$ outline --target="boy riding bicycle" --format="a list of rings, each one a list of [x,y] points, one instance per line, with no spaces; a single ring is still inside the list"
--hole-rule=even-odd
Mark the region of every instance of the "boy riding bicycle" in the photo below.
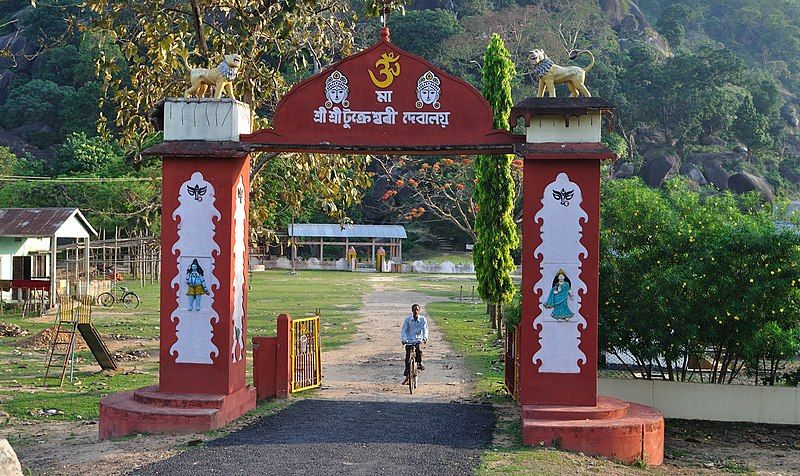
[[[427,343],[428,337],[428,327],[426,317],[419,314],[420,308],[419,304],[413,304],[411,309],[412,314],[406,317],[401,328],[401,340],[405,348],[405,368],[404,373],[405,379],[402,385],[408,385],[409,365],[409,360],[410,354],[413,349],[416,353],[417,368],[423,371],[425,367],[422,363],[422,352],[419,344]]]

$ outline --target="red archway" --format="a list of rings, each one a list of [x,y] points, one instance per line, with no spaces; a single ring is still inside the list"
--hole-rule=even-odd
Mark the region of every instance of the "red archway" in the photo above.
[[[195,120],[204,134],[182,136],[147,150],[148,155],[163,155],[161,341],[159,387],[108,396],[101,401],[100,437],[125,435],[133,431],[173,431],[189,428],[217,428],[255,406],[255,393],[245,380],[247,223],[250,153],[256,151],[341,154],[432,155],[500,154],[515,153],[524,158],[523,283],[523,319],[520,327],[519,402],[522,406],[524,441],[529,444],[560,444],[563,448],[630,461],[647,458],[651,464],[660,464],[663,457],[663,416],[654,409],[597,395],[597,326],[598,322],[600,161],[615,157],[599,140],[603,113],[611,110],[611,104],[599,98],[533,98],[512,109],[511,122],[525,118],[526,137],[493,129],[493,113],[488,103],[473,86],[392,45],[385,27],[377,44],[339,62],[295,86],[278,104],[271,128],[231,137],[229,122],[226,141],[211,140],[212,133]],[[543,305],[554,276],[570,274],[576,289],[566,306],[569,316],[556,319]],[[209,285],[217,296],[198,298],[192,315],[183,306],[192,265],[210,270]],[[164,406],[185,409],[181,415],[163,414]]]

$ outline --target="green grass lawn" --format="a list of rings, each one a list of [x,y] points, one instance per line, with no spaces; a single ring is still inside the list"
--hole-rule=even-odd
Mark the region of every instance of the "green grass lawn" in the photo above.
[[[76,353],[77,366],[74,382],[67,380],[62,388],[56,387],[58,380],[48,380],[49,387],[43,387],[46,350],[22,348],[18,344],[27,337],[0,337],[0,409],[19,419],[30,420],[52,420],[98,419],[98,401],[104,395],[157,383],[158,364],[152,360],[119,363],[126,371],[108,375],[100,372],[89,350]],[[311,316],[319,307],[323,320],[321,335],[324,348],[334,348],[348,342],[355,330],[354,320],[361,306],[363,296],[371,288],[365,284],[371,279],[369,274],[316,271],[308,271],[295,275],[277,270],[251,274],[248,307],[248,336],[274,335],[277,315],[284,313],[297,317]],[[141,304],[136,310],[128,310],[119,305],[106,309],[97,307],[93,315],[93,322],[106,341],[124,342],[122,351],[143,350],[154,356],[158,356],[159,313],[159,284],[142,286],[134,282],[123,283],[141,297]],[[20,314],[7,311],[0,320],[17,325],[34,334],[53,324],[52,318],[22,318]],[[44,416],[38,412],[52,409],[59,411],[56,415]]]

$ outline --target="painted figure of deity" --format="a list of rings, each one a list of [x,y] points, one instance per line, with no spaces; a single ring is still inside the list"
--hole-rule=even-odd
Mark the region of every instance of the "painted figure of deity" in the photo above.
[[[426,104],[432,105],[437,110],[442,106],[438,101],[441,94],[441,81],[432,71],[428,71],[418,79],[417,92],[417,96],[418,100],[415,105],[419,110]]]
[[[208,295],[209,293],[204,276],[204,272],[197,259],[194,259],[187,270],[186,276],[186,280],[188,287],[187,296],[189,296],[189,301],[188,310],[200,311],[202,294]]]
[[[345,108],[349,107],[350,103],[347,99],[349,93],[348,78],[338,71],[334,71],[325,81],[325,95],[327,99],[325,106],[326,108],[330,108],[335,104],[340,104]]]
[[[563,269],[560,269],[554,278],[550,292],[547,301],[543,304],[546,309],[552,309],[551,318],[558,320],[567,320],[574,316],[573,312],[569,309],[568,302],[574,299],[571,289],[571,282]]]

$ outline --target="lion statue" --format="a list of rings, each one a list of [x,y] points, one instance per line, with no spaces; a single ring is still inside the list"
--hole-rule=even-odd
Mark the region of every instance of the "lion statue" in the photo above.
[[[186,57],[183,58],[189,77],[191,86],[185,90],[185,97],[187,98],[194,94],[198,97],[203,98],[209,86],[214,87],[215,92],[214,97],[220,99],[224,90],[228,97],[235,100],[232,84],[232,82],[236,77],[242,62],[241,56],[237,54],[225,54],[222,62],[215,68],[191,68]]]
[[[548,92],[550,97],[556,97],[555,85],[566,83],[571,93],[570,97],[592,97],[585,85],[585,76],[593,67],[595,63],[595,56],[589,50],[574,50],[570,52],[570,59],[573,60],[582,54],[588,54],[592,60],[585,69],[578,66],[570,66],[566,67],[555,64],[545,53],[542,49],[535,49],[530,52],[529,58],[534,67],[530,74],[538,82],[538,97],[544,97],[545,88]]]

